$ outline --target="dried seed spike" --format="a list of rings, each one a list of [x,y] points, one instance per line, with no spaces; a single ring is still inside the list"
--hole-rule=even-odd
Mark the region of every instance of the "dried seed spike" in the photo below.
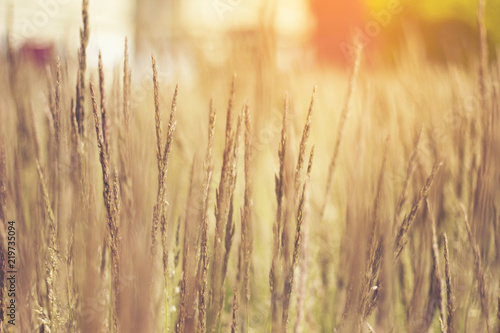
[[[428,199],[426,198],[425,202],[428,211],[428,215],[431,223],[430,222],[432,236],[431,241],[431,255],[432,257],[431,280],[428,299],[427,310],[428,317],[432,316],[437,305],[439,309],[439,321],[444,324],[446,322],[445,309],[445,298],[443,295],[445,288],[445,281],[442,277],[441,272],[441,266],[439,256],[439,249],[437,235],[435,218]]]
[[[87,68],[86,59],[86,49],[88,45],[89,37],[89,27],[88,4],[88,0],[82,0],[82,17],[83,27],[80,31],[80,46],[78,51],[79,63],[78,71],[77,75],[76,96],[76,110],[75,108],[76,119],[78,126],[78,135],[81,137],[85,137],[85,121],[84,104],[85,76],[86,66]]]
[[[442,164],[443,163],[436,163],[433,168],[423,187],[419,192],[417,196],[414,200],[412,207],[410,211],[405,217],[402,222],[399,228],[394,244],[394,248],[395,260],[398,259],[406,243],[406,235],[408,231],[416,216],[417,211],[422,201],[422,200],[426,198],[429,190],[432,185],[434,178]]]
[[[183,249],[182,272],[182,277],[180,283],[179,308],[179,314],[175,326],[175,332],[177,333],[184,332],[187,313],[187,296],[188,292],[186,288],[188,283],[189,274],[188,269],[188,258],[189,250],[188,229],[190,214],[191,207],[190,203],[193,197],[194,187],[194,171],[195,161],[193,157],[191,164],[189,180],[188,199],[187,197],[188,203],[186,206],[186,211],[184,219],[184,230]]]
[[[389,137],[387,137],[385,143],[384,150],[381,167],[379,173],[379,174],[373,207],[372,224],[373,222],[374,229],[378,228],[377,227],[379,216],[379,210],[380,200],[382,195],[383,183],[387,158],[388,150],[388,145]]]
[[[165,186],[166,178],[167,171],[170,152],[172,148],[172,144],[174,139],[174,135],[176,126],[176,114],[177,104],[178,86],[176,85],[172,100],[171,112],[170,115],[167,132],[167,137],[164,149],[162,156],[163,157],[162,164],[162,172],[161,170],[163,180],[162,181],[163,186]]]
[[[98,68],[99,72],[99,77],[100,99],[101,112],[102,124],[102,131],[104,143],[104,147],[107,155],[109,156],[109,139],[108,135],[109,131],[109,126],[107,117],[106,106],[105,88],[104,75],[104,71],[102,59],[101,50],[99,50]]]
[[[120,200],[118,193],[119,192],[117,174],[111,174],[109,158],[106,151],[102,130],[102,126],[97,104],[94,85],[91,79],[89,84],[90,88],[92,104],[97,140],[98,151],[99,153],[103,179],[103,194],[107,217],[107,237],[109,244],[111,259],[112,298],[114,301],[111,306],[111,314],[112,324],[116,332],[119,328],[119,324],[118,320],[120,292],[119,265],[119,242],[118,225],[117,221],[119,212]]]
[[[89,24],[88,5],[89,1],[87,0],[82,0],[82,12],[83,30],[81,30],[81,41],[85,46],[88,44],[90,32],[89,34]]]
[[[222,273],[222,282],[224,283],[227,271],[227,266],[231,247],[234,233],[235,226],[235,222],[233,218],[234,200],[233,202],[236,179],[236,171],[239,147],[239,143],[241,135],[241,128],[243,124],[246,106],[244,105],[238,117],[236,132],[234,133],[233,142],[234,145],[232,149],[233,149],[231,165],[229,186],[230,198],[230,203],[228,217],[228,222],[226,223],[225,244],[226,250],[224,256],[223,266]]]
[[[297,193],[299,191],[300,183],[300,176],[304,162],[305,152],[311,128],[312,116],[313,108],[316,96],[317,87],[314,86],[309,108],[300,144],[299,153],[298,159],[295,172],[295,189]]]
[[[163,148],[162,144],[162,127],[161,112],[159,108],[159,93],[157,72],[156,65],[156,61],[153,54],[152,56],[153,78],[154,88],[155,110],[155,118],[157,141],[158,182],[158,189],[156,203],[154,207],[151,235],[152,242],[151,247],[151,251],[153,255],[156,254],[156,250],[157,244],[156,239],[157,231],[161,221],[163,230],[168,230],[167,222],[165,218],[167,201],[166,194],[168,162],[174,138],[176,123],[176,111],[177,101],[178,87],[177,84],[173,96],[170,116],[168,125],[166,142]],[[164,150],[162,154],[162,149]]]
[[[89,84],[91,95],[92,107],[94,118],[97,139],[97,143],[100,156],[100,160],[103,171],[104,182],[105,188],[105,193],[110,193],[110,187],[109,164],[108,157],[106,153],[104,141],[102,133],[101,115],[98,111],[97,103],[95,94],[94,83],[90,80]],[[105,202],[107,199],[105,196]]]
[[[212,284],[210,292],[210,303],[212,307],[209,317],[209,329],[211,329],[220,318],[219,314],[222,308],[222,304],[221,291],[223,287],[224,279],[222,270],[224,251],[223,245],[227,225],[231,199],[234,186],[236,167],[236,160],[235,155],[238,145],[239,133],[233,133],[231,126],[231,114],[234,98],[235,75],[233,79],[231,90],[231,95],[229,99],[226,122],[225,142],[219,187],[216,193],[216,204],[215,215],[216,219],[214,239],[213,264],[211,275]],[[239,117],[238,123],[241,123]]]
[[[226,225],[225,238],[224,245],[225,243],[225,250],[223,262],[222,267],[222,283],[223,285],[227,272],[227,268],[229,260],[229,257],[234,235],[235,229],[235,222],[233,218],[234,205],[233,196],[231,194],[230,201],[230,205],[228,217],[228,221]]]
[[[203,210],[202,224],[200,229],[201,235],[200,240],[200,272],[199,281],[198,304],[198,332],[205,332],[207,323],[207,302],[208,280],[208,265],[209,261],[208,256],[208,198],[210,190],[210,185],[213,172],[213,158],[212,154],[214,142],[214,138],[216,117],[216,112],[213,101],[211,97],[210,104],[209,118],[208,141],[204,165],[205,176],[203,186],[202,206]]]
[[[123,111],[125,126],[125,130],[128,131],[129,129],[129,125],[130,91],[130,78],[131,74],[129,69],[128,58],[128,42],[127,37],[125,37],[124,46],[124,54],[123,77]]]
[[[251,260],[253,249],[253,240],[252,209],[252,184],[250,171],[251,155],[251,140],[249,112],[247,103],[245,103],[244,119],[245,123],[245,145],[244,168],[245,187],[244,192],[244,204],[241,215],[242,216],[241,229],[241,245],[240,263],[243,275],[243,286],[244,290],[243,307],[246,314],[248,315],[248,306],[250,298],[250,272]]]
[[[307,171],[307,178],[310,178],[310,176],[312,168],[312,164],[314,156],[315,149],[315,145],[313,145],[311,149],[309,159]]]
[[[55,104],[54,125],[55,131],[56,141],[59,145],[60,140],[61,124],[60,125],[61,105],[61,72],[60,59],[58,56],[56,59],[56,76],[55,99]]]
[[[376,190],[372,208],[372,214],[369,226],[369,231],[368,242],[365,257],[365,272],[362,287],[362,296],[359,311],[364,321],[371,312],[375,303],[378,291],[378,288],[372,289],[377,280],[380,268],[381,256],[381,241],[379,236],[377,238],[379,226],[379,204],[381,196],[388,148],[388,138],[386,138],[382,160],[381,167],[380,167]]]
[[[399,214],[406,199],[406,192],[409,181],[414,170],[414,166],[418,151],[418,146],[422,135],[423,129],[421,128],[419,133],[415,142],[414,149],[409,159],[407,169],[406,175],[400,195],[398,201],[394,217],[395,222]]]
[[[46,283],[48,288],[47,292],[48,306],[48,314],[50,321],[49,326],[52,330],[57,331],[59,326],[60,317],[57,295],[55,288],[56,279],[58,272],[58,268],[59,258],[57,246],[57,235],[58,231],[54,213],[52,209],[48,190],[44,175],[43,173],[38,159],[36,159],[36,166],[41,186],[46,211],[49,218],[48,229],[48,251],[46,265]]]
[[[160,184],[162,188],[160,192],[161,196],[159,204],[162,205],[160,218],[162,235],[163,261],[164,274],[165,286],[168,279],[167,268],[168,270],[168,254],[167,241],[168,221],[166,217],[166,197],[167,187],[166,189],[167,178],[168,162],[173,143],[176,123],[175,111],[177,110],[177,98],[178,84],[175,87],[174,95],[172,98],[172,105],[168,125],[167,136],[167,140],[165,144],[165,150],[163,153],[163,157],[161,175],[162,178]]]
[[[231,121],[232,110],[233,106],[235,97],[235,86],[236,74],[233,74],[232,79],[230,92],[230,96],[228,102],[227,112],[226,125],[226,131],[225,144],[228,145],[232,134],[231,126],[232,128]]]
[[[444,247],[445,269],[445,274],[447,297],[447,314],[446,323],[447,333],[454,333],[455,330],[453,325],[454,317],[453,294],[453,285],[452,285],[449,255],[448,245],[448,241],[446,233],[443,234],[444,242]]]
[[[121,208],[120,184],[119,179],[119,174],[116,165],[113,168],[113,202],[115,209],[115,216],[118,216]],[[117,219],[114,222],[114,227],[115,231],[118,231]]]
[[[231,333],[235,333],[238,332],[238,322],[239,324],[238,315],[239,300],[238,293],[238,288],[234,286],[233,291],[233,301],[232,312],[232,316]]]
[[[301,260],[300,263],[298,280],[297,285],[296,315],[296,319],[294,328],[294,332],[298,333],[302,331],[302,324],[304,320],[306,310],[305,306],[307,287],[308,274],[310,263],[310,259],[308,255],[309,230],[309,226],[307,222],[303,224],[302,237],[302,244],[300,247],[300,253],[299,255]],[[308,182],[310,178],[310,171],[312,166],[312,162],[314,154],[314,147],[313,145],[309,159],[308,171],[307,176],[306,182]]]
[[[286,277],[284,294],[283,309],[282,323],[285,330],[286,331],[288,320],[288,314],[290,303],[291,296],[294,284],[294,275],[298,262],[300,249],[303,235],[303,224],[307,218],[307,192],[307,188],[308,180],[306,180],[303,185],[301,194],[297,210],[297,219],[296,230],[292,260],[292,264],[289,268]],[[313,160],[310,160],[311,165]]]
[[[466,226],[469,242],[473,251],[474,257],[474,271],[475,275],[478,285],[478,290],[481,302],[481,311],[486,323],[488,333],[491,332],[490,322],[489,305],[488,295],[486,289],[485,273],[482,265],[480,252],[478,246],[475,241],[475,239],[470,226],[465,208],[463,204],[459,204],[462,210],[464,215],[464,221]]]
[[[287,125],[286,127],[288,108],[288,93],[285,98],[282,125],[281,137],[278,154],[280,166],[279,173],[277,177],[276,192],[278,202],[277,217],[276,217],[278,229],[277,228],[279,237],[281,237],[283,206],[282,208],[284,194],[285,168],[286,145],[287,137]]]
[[[155,121],[157,144],[157,159],[159,176],[161,179],[162,165],[163,158],[162,155],[163,147],[162,138],[163,134],[162,133],[162,115],[160,110],[159,91],[158,75],[157,73],[156,60],[153,54],[151,56],[153,75],[154,96],[155,112]]]
[[[273,255],[269,277],[271,293],[272,323],[272,327],[273,331],[279,331],[281,330],[280,326],[283,319],[280,322],[279,305],[279,301],[281,297],[279,288],[279,283],[281,276],[279,276],[280,267],[279,266],[279,262],[281,250],[282,229],[284,190],[283,192],[285,172],[285,159],[287,132],[286,127],[288,108],[288,94],[285,95],[282,125],[281,137],[279,145],[278,154],[280,166],[279,172],[275,177],[275,190],[277,202],[276,218],[276,222],[273,226]]]

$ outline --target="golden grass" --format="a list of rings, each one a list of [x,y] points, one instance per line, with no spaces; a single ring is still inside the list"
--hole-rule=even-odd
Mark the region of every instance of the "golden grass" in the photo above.
[[[482,36],[477,57],[471,56],[475,69],[451,65],[440,67],[408,57],[389,71],[365,67],[360,47],[348,76],[327,68],[293,71],[287,81],[274,70],[277,93],[291,92],[282,99],[262,87],[271,86],[239,66],[240,76],[223,73],[225,78],[199,82],[193,87],[181,80],[178,85],[161,78],[162,57],[151,56],[152,74],[145,99],[138,102],[125,39],[123,65],[109,81],[100,54],[86,55],[89,40],[88,1],[83,1],[80,46],[76,60],[61,54],[43,72],[15,57],[11,47],[0,63],[0,146],[0,315],[0,331],[17,331],[6,324],[5,304],[10,301],[5,286],[8,220],[16,220],[17,232],[19,331],[86,332],[289,332],[428,332],[492,332],[500,326],[500,224],[498,220],[500,168],[499,163],[499,65],[485,60],[486,45]],[[163,102],[167,95],[172,96],[168,123],[163,124]],[[97,57],[98,68],[87,68],[87,55]],[[478,8],[479,35],[484,8],[483,0]],[[226,105],[225,119],[216,113],[222,102]],[[99,78],[99,87],[86,76]]]

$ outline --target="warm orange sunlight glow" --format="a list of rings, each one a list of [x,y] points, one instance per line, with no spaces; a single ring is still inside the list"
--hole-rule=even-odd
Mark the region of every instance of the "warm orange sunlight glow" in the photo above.
[[[311,8],[316,20],[316,30],[313,38],[318,50],[320,57],[342,62],[346,61],[346,57],[340,48],[341,43],[352,43],[351,31],[353,27],[361,26],[364,20],[364,16],[367,8],[358,0],[335,0],[331,1],[323,0],[311,0]]]

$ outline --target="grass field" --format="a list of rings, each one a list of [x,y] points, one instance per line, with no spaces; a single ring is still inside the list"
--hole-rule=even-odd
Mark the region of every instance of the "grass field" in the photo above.
[[[87,67],[87,58],[99,56],[85,52],[90,34],[84,9],[78,56],[61,55],[42,68],[29,63],[8,46],[0,62],[0,274],[1,332],[469,332],[500,332],[500,62],[488,60],[485,39],[466,65],[430,62],[415,48],[410,47],[391,68],[368,66],[360,46],[347,71],[319,64],[281,73],[269,54],[237,53],[223,69],[200,65],[200,79],[194,82],[171,82],[161,77],[163,62],[151,56],[152,74],[147,84],[134,78],[125,41],[123,63],[112,71]],[[9,322],[11,301],[15,300],[15,326]],[[257,72],[245,62],[261,56]],[[16,270],[15,298],[8,277]]]

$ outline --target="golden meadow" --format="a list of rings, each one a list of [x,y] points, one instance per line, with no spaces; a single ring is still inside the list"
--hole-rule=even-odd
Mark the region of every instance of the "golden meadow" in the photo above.
[[[111,72],[104,70],[100,54],[89,54],[88,2],[84,0],[78,57],[58,55],[41,69],[27,63],[9,46],[0,61],[0,164],[1,278],[2,332],[496,332],[500,332],[500,205],[499,63],[488,57],[485,27],[479,23],[479,53],[470,55],[469,65],[429,63],[417,48],[408,50],[390,69],[375,69],[366,63],[361,45],[357,49],[346,73],[321,65],[285,73],[277,71],[272,49],[228,51],[230,60],[225,73],[206,65],[195,84],[161,79],[162,62],[151,56],[151,74],[141,96],[133,95],[134,81],[125,40],[122,63]],[[8,324],[8,221],[16,221],[16,326]],[[245,62],[259,58],[259,71],[248,70]],[[86,68],[89,57],[99,58],[99,68]],[[481,23],[481,3],[477,15]]]

